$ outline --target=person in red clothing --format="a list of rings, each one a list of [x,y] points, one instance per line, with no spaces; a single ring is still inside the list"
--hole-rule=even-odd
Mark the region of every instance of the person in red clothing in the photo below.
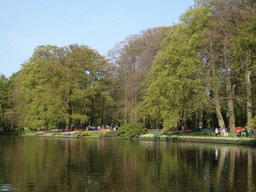
[[[237,130],[236,135],[235,133],[235,137],[241,137],[241,130]]]

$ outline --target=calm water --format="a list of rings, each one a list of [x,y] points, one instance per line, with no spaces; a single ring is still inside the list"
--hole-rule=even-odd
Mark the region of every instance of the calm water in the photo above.
[[[105,140],[66,139],[56,138],[5,136],[0,136],[0,191],[110,191],[215,191],[256,191],[256,161],[255,156],[256,148],[243,146],[207,144],[161,142],[149,141]]]

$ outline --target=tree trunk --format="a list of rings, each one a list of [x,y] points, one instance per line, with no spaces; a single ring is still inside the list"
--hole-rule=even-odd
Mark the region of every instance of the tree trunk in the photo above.
[[[251,73],[252,73],[250,69],[250,65],[251,63],[249,57],[248,57],[246,65],[245,79],[246,87],[247,103],[247,126],[251,126],[250,125],[252,118],[252,106],[251,89]]]
[[[232,87],[231,77],[232,65],[230,60],[229,62],[228,53],[229,49],[227,45],[225,45],[224,48],[224,59],[223,63],[225,67],[226,79],[225,84],[226,82],[226,92],[228,100],[228,108],[229,120],[229,124],[230,132],[236,132],[235,125],[235,121],[234,104],[234,91]],[[227,42],[229,41],[225,41],[223,42]]]
[[[68,131],[70,127],[72,122],[72,117],[71,119],[72,113],[72,106],[69,100],[68,100],[66,104],[67,110],[67,114],[68,116],[66,120],[66,126],[65,130]]]
[[[203,110],[200,110],[198,115],[199,115],[198,119],[199,117],[199,126],[202,130],[203,126]]]
[[[226,65],[226,89],[228,100],[228,108],[229,120],[229,124],[230,132],[236,133],[235,118],[234,101],[234,91],[232,87],[231,80],[231,66],[229,64],[225,63]],[[224,59],[226,60],[228,59]],[[224,61],[226,62],[228,61]]]
[[[65,131],[68,131],[69,127],[69,118],[67,118],[66,123]]]
[[[219,99],[218,95],[216,95],[218,93],[215,93],[215,98],[214,101],[217,115],[218,123],[221,129],[224,129],[225,127],[225,125],[223,117],[221,111],[220,102],[219,104]]]
[[[128,97],[127,93],[128,95],[127,86],[125,83],[125,110],[124,119],[124,124],[127,124],[128,112],[128,108],[127,110],[128,106],[127,107],[128,104]],[[125,82],[126,84],[127,82],[127,77],[125,77]]]
[[[216,74],[217,67],[215,63],[216,63],[215,58],[214,50],[213,47],[213,43],[211,42],[210,41],[211,58],[210,64],[211,62],[212,81],[213,83],[211,88],[214,94],[213,102],[215,106],[218,122],[220,128],[222,129],[226,128],[225,125],[225,124],[221,111],[220,100],[218,90],[218,80]]]
[[[101,123],[102,127],[104,124],[104,99],[103,97],[102,106],[102,112]]]
[[[228,78],[227,82],[228,80],[226,87],[228,99],[228,104],[229,118],[229,122],[230,132],[236,132],[235,127],[235,119],[234,108],[233,91],[231,87],[230,77],[228,77]]]

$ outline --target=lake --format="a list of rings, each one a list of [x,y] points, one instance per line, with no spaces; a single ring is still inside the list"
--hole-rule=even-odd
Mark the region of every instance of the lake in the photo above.
[[[157,141],[139,141],[103,139],[89,139],[34,137],[8,136],[0,136],[0,191],[129,191],[133,192],[140,191],[246,191],[256,191],[256,161],[255,156],[256,148],[249,146],[202,143],[173,142]]]

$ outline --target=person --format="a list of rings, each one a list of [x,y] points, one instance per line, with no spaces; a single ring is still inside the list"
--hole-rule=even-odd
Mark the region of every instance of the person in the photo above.
[[[244,128],[243,131],[245,131],[245,136],[248,137],[249,135],[248,130],[247,132],[247,128]]]
[[[254,133],[254,131],[251,127],[250,132],[250,137],[253,137]]]
[[[163,127],[162,122],[159,122],[159,129],[163,129]]]
[[[229,132],[227,128],[225,130],[224,136],[227,137],[228,137],[228,133],[229,135],[228,131]]]
[[[225,136],[226,132],[225,128],[222,129],[222,134],[220,135]]]
[[[219,131],[217,127],[215,129],[215,135],[217,136],[219,133]]]
[[[235,133],[235,137],[241,137],[241,130],[237,130],[236,135]]]

